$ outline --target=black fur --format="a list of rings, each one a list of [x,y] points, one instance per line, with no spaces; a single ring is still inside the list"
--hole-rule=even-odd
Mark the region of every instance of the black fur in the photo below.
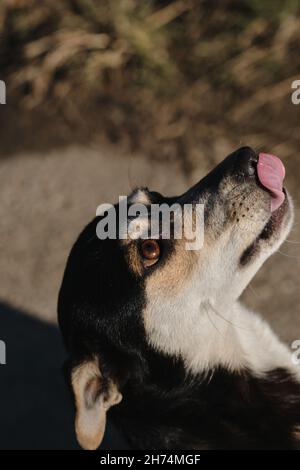
[[[142,384],[128,383],[124,390],[124,399],[119,406],[111,411],[113,417],[122,428],[133,448],[169,449],[295,449],[299,446],[293,434],[295,423],[300,421],[300,385],[284,370],[279,369],[272,371],[263,379],[256,378],[246,370],[240,373],[230,373],[224,369],[218,369],[204,377],[187,376],[182,365],[171,359],[160,357],[154,358],[153,372],[146,376]]]

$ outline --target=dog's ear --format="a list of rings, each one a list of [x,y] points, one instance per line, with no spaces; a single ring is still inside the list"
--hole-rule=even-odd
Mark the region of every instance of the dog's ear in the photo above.
[[[84,449],[91,450],[97,449],[101,443],[105,431],[106,421],[106,413],[110,407],[117,404],[122,400],[122,396],[119,392],[115,383],[109,380],[104,380],[100,370],[98,359],[92,359],[82,363],[73,369],[71,376],[71,381],[73,390],[75,397],[76,412],[75,427],[77,438],[79,443]]]

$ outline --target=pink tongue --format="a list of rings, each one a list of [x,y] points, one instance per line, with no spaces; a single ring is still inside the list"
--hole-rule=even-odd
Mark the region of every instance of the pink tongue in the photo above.
[[[283,191],[283,182],[285,175],[285,168],[283,164],[279,158],[275,156],[270,154],[260,153],[258,162],[257,167],[257,171],[259,180],[264,187],[271,191],[272,195],[271,206],[271,212],[273,212],[280,207],[286,197]]]

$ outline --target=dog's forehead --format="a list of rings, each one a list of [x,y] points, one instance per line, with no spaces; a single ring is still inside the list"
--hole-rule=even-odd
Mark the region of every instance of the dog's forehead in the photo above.
[[[128,203],[131,204],[142,204],[146,205],[163,203],[167,203],[169,204],[173,202],[177,198],[172,198],[166,197],[159,192],[158,191],[154,191],[150,189],[147,187],[139,187],[132,191],[132,192],[128,197]]]
[[[131,204],[143,204],[148,205],[151,203],[151,199],[149,191],[147,188],[137,188],[129,195],[128,199],[128,203]]]
[[[145,187],[139,187],[132,192],[127,198],[127,209],[126,214],[121,206],[122,202],[117,205],[118,214],[119,213],[119,224],[121,244],[128,244],[129,241],[133,239],[142,239],[149,238],[149,233],[150,223],[154,224],[156,219],[152,214],[152,207],[157,207],[162,203],[168,203],[168,198],[166,198],[158,192],[152,191]],[[158,224],[155,229],[155,233],[159,234],[159,217],[157,220]],[[130,228],[130,232],[129,236],[124,236],[125,232],[128,235],[128,228]],[[123,213],[123,218],[120,217]]]

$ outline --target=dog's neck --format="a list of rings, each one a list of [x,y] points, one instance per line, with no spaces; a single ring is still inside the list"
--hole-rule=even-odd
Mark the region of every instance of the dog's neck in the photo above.
[[[266,322],[254,313],[248,310],[238,302],[230,306],[215,307],[207,301],[201,304],[196,310],[193,306],[189,312],[180,312],[172,307],[172,322],[166,310],[162,313],[152,311],[152,320],[148,320],[147,326],[151,343],[154,348],[168,355],[181,357],[187,369],[193,373],[200,374],[218,367],[223,367],[230,371],[237,371],[245,369],[251,370],[255,375],[259,376],[271,370],[278,368],[284,368],[300,378],[300,368],[292,364],[292,353],[276,336]],[[160,322],[155,321],[154,317],[158,313]],[[159,328],[154,328],[157,323]]]
[[[146,366],[141,367],[141,374],[128,382],[122,391],[124,400],[111,412],[125,432],[133,448],[161,448],[186,449],[225,448],[295,448],[299,443],[298,428],[300,424],[300,380],[299,367],[293,366],[291,352],[282,344],[269,327],[260,317],[249,311],[239,303],[216,313],[215,308],[209,304],[201,304],[202,311],[181,312],[181,319],[178,311],[173,309],[173,322],[168,321],[168,311],[160,312],[160,328],[154,329],[155,322],[147,325],[147,333],[151,341],[151,346],[146,348],[144,358]],[[265,416],[261,422],[261,413]]]
[[[129,381],[123,391],[123,401],[112,412],[119,426],[124,429],[130,444],[134,448],[212,449],[281,448],[297,448],[299,444],[300,406],[300,382],[284,367],[273,368],[274,363],[269,371],[262,375],[257,375],[246,368],[233,371],[221,366],[216,366],[201,373],[188,373],[184,363],[179,357],[171,357],[150,349],[146,352],[147,372],[138,380]]]

